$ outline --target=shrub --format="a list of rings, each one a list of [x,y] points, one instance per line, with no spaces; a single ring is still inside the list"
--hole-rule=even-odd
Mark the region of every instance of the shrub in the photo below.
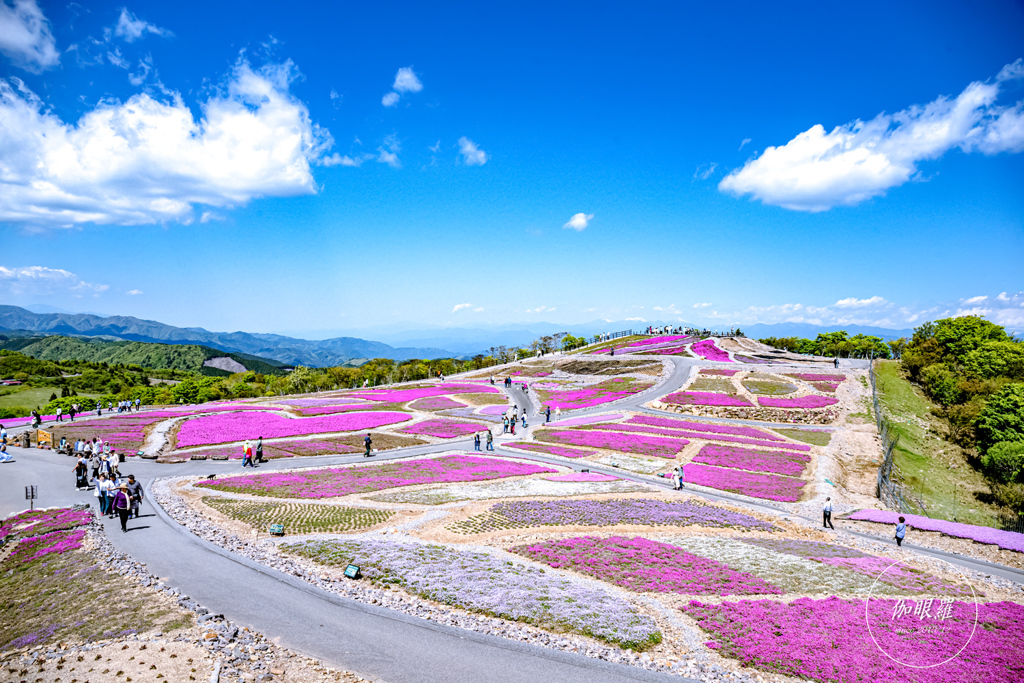
[[[1018,478],[1024,469],[1024,441],[1007,441],[994,444],[982,458],[982,463],[987,474],[998,481],[1011,481]]]
[[[1016,383],[1007,385],[989,399],[979,415],[975,424],[979,449],[984,453],[997,443],[1009,441],[1024,442],[1024,384]]]

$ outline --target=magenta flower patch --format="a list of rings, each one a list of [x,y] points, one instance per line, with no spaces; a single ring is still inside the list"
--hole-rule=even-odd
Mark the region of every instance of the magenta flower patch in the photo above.
[[[748,496],[783,502],[796,502],[800,497],[806,482],[799,479],[769,474],[760,474],[691,463],[684,466],[685,482],[692,483]]]
[[[684,405],[694,405],[740,407],[753,407],[746,399],[721,393],[705,392],[682,391],[671,394],[661,399],[662,402],[671,404]]]
[[[35,510],[25,511],[11,516],[0,522],[0,539],[15,536],[25,538],[70,529],[88,524],[92,517],[90,510],[76,510],[68,508],[58,508],[49,510]]]
[[[512,448],[543,453],[569,458],[586,458],[596,455],[596,451],[576,449],[563,446],[533,442],[511,442],[502,445],[503,448]]]
[[[422,411],[432,411],[467,407],[463,404],[453,400],[445,396],[436,396],[419,399],[409,404],[410,409]]]
[[[795,398],[786,398],[758,397],[758,401],[761,406],[767,407],[791,409],[816,409],[838,404],[838,399],[831,397],[811,395]]]
[[[479,384],[455,383],[445,383],[431,386],[400,389],[378,389],[350,394],[351,397],[368,399],[369,400],[401,403],[427,397],[438,396],[449,394],[476,393],[500,393],[496,388]]]
[[[669,428],[747,437],[762,440],[785,441],[781,436],[754,428],[735,425],[725,425],[689,420],[680,420],[669,418],[663,418],[645,415],[635,415],[627,421],[628,423],[649,425]]]
[[[523,545],[509,550],[555,568],[574,570],[635,592],[674,593],[696,595],[736,595],[781,594],[782,590],[755,576],[733,570],[723,564],[687,552],[677,547],[639,537],[629,539],[621,537],[600,538],[584,536]]]
[[[809,450],[810,446],[794,444],[786,444],[782,442],[731,436],[716,433],[704,432],[696,432],[667,429],[643,425],[621,424],[598,424],[589,428],[593,429],[648,433],[663,435],[679,438],[707,440],[721,441],[769,447],[791,447],[798,450]]]
[[[409,420],[411,416],[405,413],[381,411],[339,414],[318,417],[298,418],[289,418],[270,412],[233,413],[204,416],[186,421],[180,428],[177,435],[178,448],[256,439],[262,435],[265,439],[336,432],[362,431]]]
[[[426,420],[397,431],[409,434],[427,435],[442,438],[452,438],[464,436],[482,431],[486,428],[478,423],[462,422],[451,420]]]
[[[553,427],[566,427],[591,424],[601,422],[606,422],[623,418],[623,414],[604,414],[600,415],[592,415],[562,420],[556,422],[548,423]]]
[[[318,499],[370,492],[390,488],[426,484],[480,481],[545,473],[556,473],[556,470],[531,464],[489,457],[477,457],[465,455],[452,455],[438,458],[392,462],[345,468],[334,468],[296,472],[272,473],[238,476],[198,482],[196,486],[231,492],[282,498]]]
[[[718,348],[715,344],[714,340],[709,338],[692,344],[690,348],[691,352],[710,361],[719,362],[734,362],[729,357],[727,353]]]
[[[803,453],[779,451],[765,451],[713,444],[709,444],[704,446],[694,458],[693,462],[716,466],[732,468],[755,472],[774,473],[789,476],[800,477],[811,458]]]
[[[81,548],[85,534],[85,530],[72,530],[68,531],[56,531],[22,540],[7,560],[7,562],[17,565],[32,562],[53,553],[60,554]]]
[[[540,396],[542,403],[552,409],[580,409],[608,403],[631,396],[647,389],[653,385],[649,382],[642,382],[629,378],[615,378],[581,389],[563,390],[554,384],[538,384],[534,387]]]
[[[690,442],[685,439],[678,439],[632,434],[585,430],[545,430],[535,435],[538,440],[586,447],[599,448],[654,457],[660,457],[672,459]]]

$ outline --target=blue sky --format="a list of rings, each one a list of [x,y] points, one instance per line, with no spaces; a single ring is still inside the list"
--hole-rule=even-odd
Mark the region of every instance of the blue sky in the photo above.
[[[360,330],[381,326],[464,325],[546,321],[570,324],[599,319],[685,321],[716,326],[787,321],[909,328],[931,318],[973,311],[1024,330],[1024,9],[1019,2],[868,4],[851,7],[793,3],[535,4],[299,3],[65,3],[0,0],[0,301],[148,318],[217,330],[277,331]]]

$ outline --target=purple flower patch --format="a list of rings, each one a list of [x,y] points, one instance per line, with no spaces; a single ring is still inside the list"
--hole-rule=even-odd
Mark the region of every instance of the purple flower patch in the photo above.
[[[678,439],[631,434],[585,430],[545,430],[538,433],[535,438],[542,441],[594,448],[600,448],[635,454],[673,459],[690,442],[685,439]]]
[[[705,392],[682,391],[671,394],[661,399],[662,402],[671,404],[686,405],[722,406],[733,407],[753,407],[746,399],[721,393]]]
[[[477,423],[465,422],[460,422],[452,420],[428,420],[397,430],[403,433],[433,436],[439,438],[453,438],[465,436],[484,430],[484,426]]]
[[[979,543],[996,545],[1002,548],[1024,553],[1024,534],[985,527],[924,517],[904,513],[907,525],[912,529],[938,532],[951,537],[970,539]],[[900,513],[869,509],[865,509],[850,515],[849,519],[896,525]]]
[[[288,418],[269,412],[235,413],[203,416],[186,421],[177,432],[177,444],[178,448],[239,441],[259,437],[274,438],[336,432],[362,431],[409,420],[411,415],[404,413],[379,411],[341,414],[306,418]]]
[[[799,479],[770,474],[760,474],[691,463],[684,466],[685,478],[686,482],[757,498],[785,502],[796,502],[800,497],[806,482]]]
[[[727,467],[755,472],[772,473],[796,477],[801,475],[810,459],[806,454],[793,452],[777,451],[762,451],[715,444],[709,444],[704,446],[692,461],[715,466]]]
[[[419,399],[409,404],[410,409],[421,411],[431,411],[448,409],[463,408],[466,406],[445,396],[435,396]]]

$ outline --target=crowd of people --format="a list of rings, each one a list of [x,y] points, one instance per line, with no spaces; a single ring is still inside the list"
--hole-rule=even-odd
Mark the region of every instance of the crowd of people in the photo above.
[[[74,467],[76,486],[79,490],[91,490],[96,498],[99,514],[111,518],[119,518],[122,532],[127,533],[127,523],[130,518],[139,516],[139,510],[144,497],[143,487],[132,474],[125,476],[119,471],[120,457],[110,450],[110,445],[97,438],[90,440],[79,440],[70,445],[62,437],[59,452],[69,451],[76,459]]]

